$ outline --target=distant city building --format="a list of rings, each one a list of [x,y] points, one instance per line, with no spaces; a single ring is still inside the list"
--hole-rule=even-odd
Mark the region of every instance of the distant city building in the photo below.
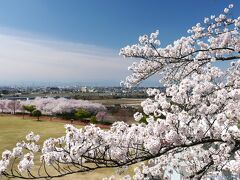
[[[86,88],[88,87],[81,87],[81,92],[86,93],[88,89]]]

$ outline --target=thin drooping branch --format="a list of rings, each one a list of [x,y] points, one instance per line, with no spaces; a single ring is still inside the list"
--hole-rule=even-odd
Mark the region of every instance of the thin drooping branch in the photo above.
[[[160,47],[160,42],[157,38],[159,32],[157,31],[149,36],[145,35],[139,37],[139,44],[132,45],[121,49],[120,54],[124,56],[139,59],[144,59],[138,63],[134,63],[129,68],[133,71],[132,75],[128,76],[124,84],[128,87],[138,84],[143,80],[147,79],[150,76],[160,72],[164,75],[162,81],[166,83],[176,83],[193,72],[198,70],[201,66],[202,63],[221,61],[225,61],[238,60],[240,57],[240,52],[239,43],[240,39],[239,30],[239,18],[233,19],[229,16],[229,13],[219,14],[219,17],[212,16],[211,18],[206,18],[203,25],[199,23],[194,26],[188,31],[190,34],[189,36],[180,38],[173,43],[163,48]],[[178,73],[172,73],[177,70]],[[153,70],[158,69],[158,72]]]

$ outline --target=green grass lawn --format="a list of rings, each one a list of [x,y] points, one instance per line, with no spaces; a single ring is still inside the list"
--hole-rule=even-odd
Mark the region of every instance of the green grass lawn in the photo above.
[[[140,106],[141,102],[146,99],[130,98],[121,98],[119,99],[110,99],[94,100],[88,100],[90,101],[103,104],[104,105],[113,105],[117,104],[122,105],[127,105]]]
[[[39,121],[34,120],[30,119],[24,119],[21,117],[14,116],[10,115],[0,115],[0,156],[3,151],[7,149],[12,150],[12,149],[18,141],[25,140],[26,133],[27,134],[32,131],[37,134],[41,135],[41,139],[40,141],[41,143],[46,139],[50,137],[58,137],[64,135],[65,131],[64,127],[64,123],[57,122]],[[99,180],[103,178],[104,177],[108,177],[115,173],[114,169],[109,169],[105,168],[107,169],[100,169],[96,171],[82,174],[77,174],[66,176],[58,179],[65,180],[73,180],[77,179],[88,180]],[[116,177],[120,178],[120,176]]]

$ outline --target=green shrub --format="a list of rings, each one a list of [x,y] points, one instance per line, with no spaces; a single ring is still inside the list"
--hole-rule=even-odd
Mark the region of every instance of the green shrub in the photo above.
[[[57,114],[56,116],[61,118],[69,120],[74,119],[74,120],[77,119],[74,113],[75,112],[63,112],[65,113]]]
[[[76,118],[80,119],[85,118],[89,118],[91,115],[89,112],[83,109],[80,109],[76,111],[74,115],[75,115]]]
[[[34,105],[25,105],[24,104],[23,109],[27,111],[32,115],[33,111],[37,109],[36,108]]]
[[[34,110],[32,113],[32,115],[38,118],[39,121],[39,118],[42,114],[40,110]]]
[[[90,119],[90,123],[95,124],[97,123],[97,119],[96,116],[92,116]]]
[[[146,122],[147,117],[148,116],[144,115],[143,116],[139,122],[139,123],[143,123],[147,124],[147,120]]]

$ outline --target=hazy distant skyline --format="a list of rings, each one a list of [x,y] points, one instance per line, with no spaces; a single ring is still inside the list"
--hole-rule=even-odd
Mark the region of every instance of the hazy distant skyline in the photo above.
[[[132,60],[126,60],[118,55],[120,48],[130,44],[136,43],[139,35],[152,32],[159,28],[160,32],[160,39],[163,46],[186,34],[187,29],[198,22],[202,21],[204,17],[209,16],[214,13],[219,14],[228,4],[233,3],[235,6],[233,13],[238,11],[240,3],[236,0],[225,1],[217,0],[204,0],[198,1],[186,0],[182,1],[174,0],[164,1],[148,0],[61,0],[0,0],[0,85],[29,84],[34,84],[43,83],[47,84],[56,83],[81,83],[84,85],[109,85],[116,86],[130,73],[126,68],[131,64]],[[158,84],[156,78],[154,82],[150,80],[145,84],[154,85]]]

